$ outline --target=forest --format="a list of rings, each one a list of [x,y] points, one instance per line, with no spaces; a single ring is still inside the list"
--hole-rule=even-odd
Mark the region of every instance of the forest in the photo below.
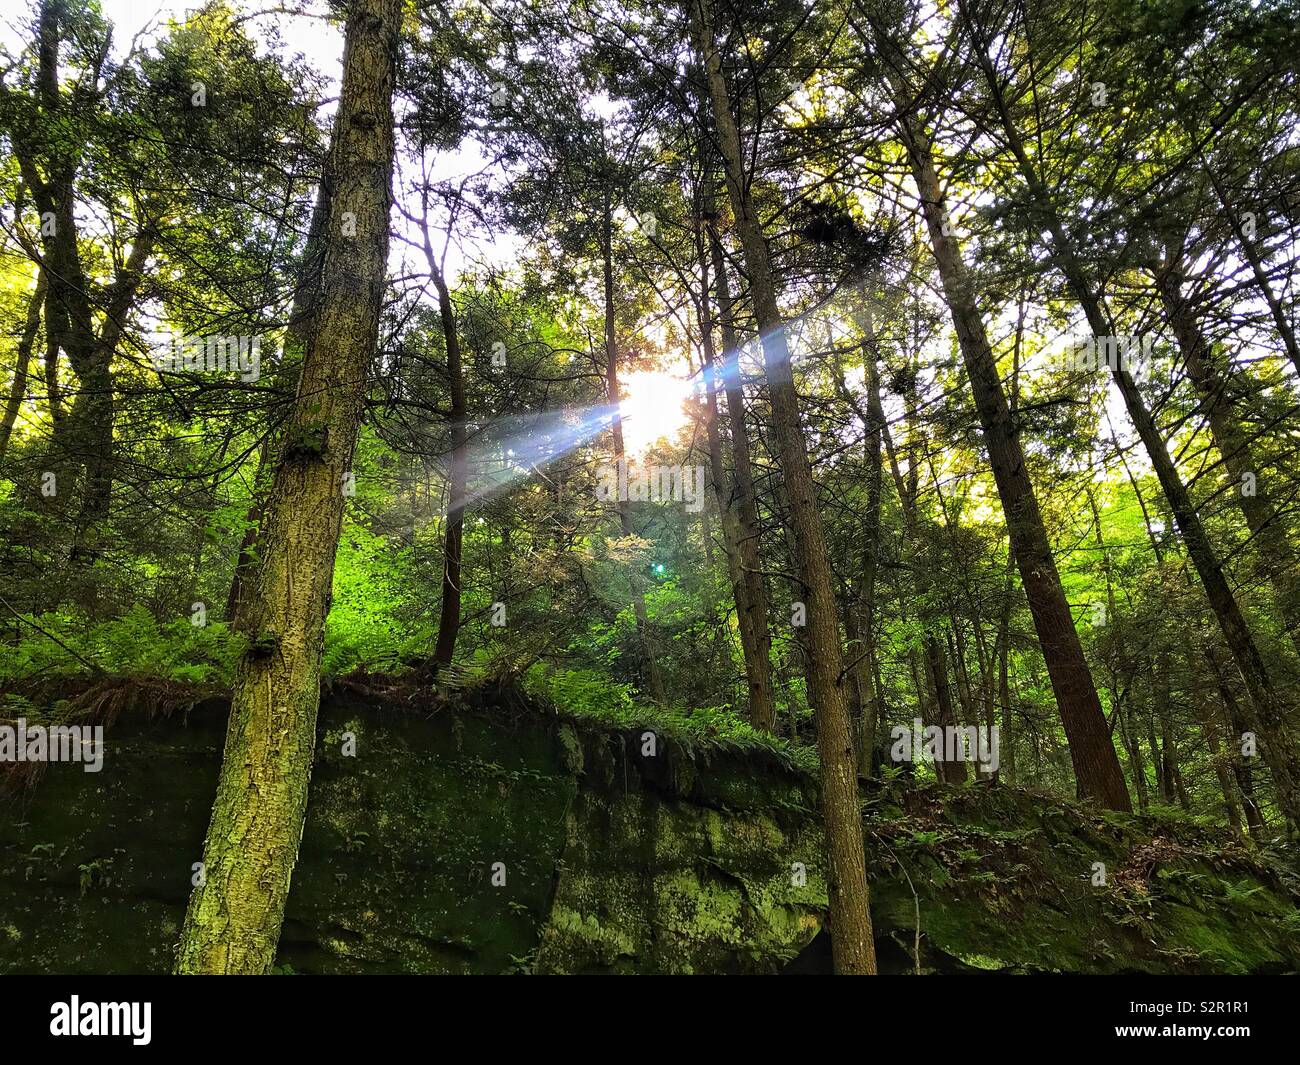
[[[1300,969],[1300,10],[1298,0],[668,0],[16,0],[0,17],[0,972],[73,974],[642,973],[1292,973]]]

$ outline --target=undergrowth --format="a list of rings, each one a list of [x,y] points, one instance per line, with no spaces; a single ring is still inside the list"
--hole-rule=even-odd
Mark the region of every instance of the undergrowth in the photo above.
[[[27,682],[100,673],[121,676],[138,675],[176,682],[225,688],[231,684],[243,641],[222,622],[214,621],[198,627],[187,618],[161,623],[139,604],[118,618],[95,623],[72,611],[51,612],[31,619],[40,630],[30,625],[19,643],[0,645],[0,688]]]

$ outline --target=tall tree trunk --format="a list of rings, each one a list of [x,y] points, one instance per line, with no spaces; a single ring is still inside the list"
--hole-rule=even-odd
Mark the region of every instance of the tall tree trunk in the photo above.
[[[710,477],[718,507],[734,600],[736,607],[748,689],[749,720],[757,730],[772,731],[776,719],[769,655],[770,640],[766,628],[766,611],[764,607],[760,634],[755,631],[757,612],[749,598],[754,583],[746,572],[744,539],[751,537],[753,569],[757,569],[757,532],[746,528],[740,505],[740,491],[728,484],[723,461],[718,399],[719,381],[725,378],[727,367],[717,367],[713,335],[712,290],[710,279],[711,256],[705,245],[709,238],[701,221],[697,221],[695,236],[701,282],[698,305],[702,360],[706,387],[704,414],[710,462]],[[713,216],[712,196],[701,197],[701,215]],[[746,440],[744,457],[749,460]]]
[[[75,521],[71,561],[89,564],[99,557],[102,531],[109,518],[116,463],[115,427],[116,406],[113,358],[126,326],[131,306],[144,281],[144,273],[156,239],[156,231],[147,223],[136,234],[129,255],[107,292],[104,323],[98,335],[91,335],[90,358],[77,369],[81,384],[73,412],[78,441],[85,463],[85,475],[79,512]],[[88,572],[81,597],[93,609],[96,593]]]
[[[712,507],[707,503],[701,509],[700,515],[701,519],[701,538],[703,546],[705,562],[706,567],[712,568],[714,555],[712,536],[712,528],[710,516]],[[734,574],[731,574],[731,566],[730,561],[728,565],[729,574],[733,579],[733,597],[734,595]],[[722,505],[715,499],[715,504]],[[737,604],[737,611],[741,608]]]
[[[929,632],[924,638],[925,656],[934,695],[934,702],[937,712],[934,724],[945,731],[945,756],[936,762],[936,776],[945,783],[958,784],[966,783],[967,778],[965,762],[946,758],[946,738],[948,730],[957,725],[953,709],[943,639]]]
[[[99,556],[101,549],[99,532],[110,513],[114,463],[114,425],[116,408],[112,367],[109,359],[95,358],[78,371],[78,389],[72,412],[76,449],[85,472],[81,488],[81,503],[75,520],[71,562],[89,565]]]
[[[1122,772],[1064,592],[998,370],[960,250],[950,231],[945,200],[934,165],[929,137],[905,115],[898,121],[920,197],[943,287],[959,341],[1014,552],[1066,734],[1080,795],[1117,810],[1132,809]]]
[[[1259,733],[1261,752],[1270,768],[1280,807],[1293,831],[1300,830],[1300,757],[1295,734],[1287,719],[1287,710],[1277,692],[1184,483],[1136,383],[1127,369],[1118,363],[1112,374],[1133,424],[1145,448],[1224,637],[1251,696],[1252,726]],[[1081,306],[1096,339],[1114,335],[1097,292],[1092,288],[1061,221],[1053,197],[1040,178],[1010,114],[976,22],[971,21],[962,2],[963,12],[976,40],[978,58],[1010,149],[1042,224],[1052,237],[1047,253]]]
[[[770,660],[769,598],[760,559],[761,530],[751,455],[751,440],[745,418],[745,400],[739,360],[739,342],[735,327],[733,303],[722,246],[713,216],[706,216],[721,339],[723,343],[721,374],[726,401],[727,423],[734,475],[733,496],[739,520],[738,547],[742,576],[746,589],[745,600],[754,647],[756,667],[766,667],[759,678],[767,690],[758,694],[758,702],[751,685],[751,724],[763,731],[775,731],[776,711]],[[756,707],[762,709],[766,716],[761,719]]]
[[[1230,733],[1227,742],[1234,778],[1241,796],[1242,806],[1249,832],[1253,840],[1258,843],[1263,842],[1266,826],[1260,806],[1255,793],[1253,768],[1247,763],[1240,751],[1243,736],[1247,730],[1246,721],[1213,648],[1207,648],[1206,659],[1214,673],[1222,708]]]
[[[1184,810],[1190,809],[1190,804],[1182,784],[1177,749],[1172,721],[1170,714],[1171,688],[1169,674],[1169,657],[1167,651],[1161,650],[1157,657],[1155,665],[1156,700],[1156,713],[1159,720],[1164,773],[1171,802],[1177,800]]]
[[[1110,687],[1112,715],[1115,725],[1120,729],[1121,741],[1128,754],[1130,771],[1138,801],[1138,811],[1145,813],[1148,806],[1147,784],[1141,749],[1136,736],[1130,725],[1130,713],[1112,670]],[[1086,492],[1095,531],[1095,538],[1105,584],[1107,624],[1113,624],[1116,619],[1116,604],[1111,560],[1105,538],[1101,514],[1092,485],[1087,485]]]
[[[1145,773],[1145,761],[1143,757],[1139,740],[1133,725],[1133,715],[1130,706],[1121,704],[1116,707],[1122,740],[1129,755],[1131,773],[1138,802],[1138,811],[1145,814],[1149,807],[1148,785]]]
[[[903,547],[907,548],[914,543],[916,532],[916,504],[917,484],[914,453],[910,459],[909,476],[905,478],[902,474],[891,432],[881,412],[879,421],[891,476],[903,515],[904,523]],[[933,685],[923,678],[930,675],[914,642],[908,642],[907,659],[918,711],[923,719],[930,720],[935,714],[931,701]],[[910,596],[900,592],[898,603],[899,620],[906,626],[910,621],[907,601]],[[908,417],[909,429],[912,420]],[[909,440],[909,451],[913,444]]]
[[[853,667],[861,697],[858,737],[859,773],[870,775],[877,728],[881,715],[881,698],[875,617],[877,579],[879,567],[884,455],[883,442],[886,422],[879,394],[878,343],[871,306],[865,299],[855,302],[855,318],[861,332],[866,406],[854,400],[837,358],[834,367],[839,389],[852,405],[864,427],[864,461],[867,484],[867,502],[862,518],[861,567],[857,596],[849,609],[857,642],[850,642]]]
[[[1238,836],[1244,836],[1241,811],[1229,768],[1228,760],[1222,748],[1219,728],[1214,719],[1215,715],[1203,696],[1193,699],[1200,713],[1201,724],[1206,740],[1207,748],[1223,798],[1225,811],[1230,828]]]
[[[31,357],[41,320],[41,315],[46,289],[45,271],[40,270],[37,276],[35,289],[29,301],[27,315],[16,351],[14,376],[0,422],[0,463],[3,462],[22,403],[25,397]]]
[[[327,168],[335,182],[319,312],[310,337],[266,513],[261,563],[239,617],[250,644],[238,667],[216,800],[204,850],[202,877],[190,899],[175,967],[179,973],[263,974],[272,965],[303,825],[313,753],[320,688],[320,662],[344,504],[342,484],[351,464],[363,410],[367,376],[375,355],[388,248],[394,138],[392,100],[401,6],[399,0],[356,0],[347,13],[342,85]]]
[[[770,665],[757,645],[752,625],[753,611],[749,602],[740,545],[743,534],[733,492],[729,490],[723,462],[718,409],[707,265],[702,263],[703,294],[700,303],[700,323],[704,369],[707,383],[704,416],[710,463],[710,479],[717,504],[738,622],[748,688],[749,718],[754,727],[770,731],[774,716],[770,678]]]
[[[980,673],[980,690],[984,715],[983,723],[991,737],[997,727],[997,719],[994,686],[992,673],[993,665],[982,620],[977,614],[973,616],[973,622],[977,660]],[[981,767],[975,774],[977,780],[983,779],[994,785],[999,782],[999,769],[994,769],[986,774]]]
[[[1295,732],[1288,720],[1287,709],[1269,674],[1252,633],[1235,598],[1198,513],[1133,376],[1122,365],[1112,373],[1133,424],[1153,466],[1175,521],[1228,647],[1251,695],[1251,728],[1259,734],[1261,751],[1272,775],[1279,806],[1293,830],[1300,829],[1300,760]],[[1045,191],[1035,200],[1044,211],[1056,245],[1053,256],[1082,307],[1095,337],[1112,335],[1100,303],[1089,286]]]
[[[822,773],[821,791],[829,862],[830,921],[836,973],[873,975],[876,970],[853,740],[844,687],[845,674],[829,555],[817,503],[783,323],[778,306],[768,244],[750,194],[743,162],[744,156],[712,28],[708,0],[687,0],[705,73],[732,209],[749,279],[768,383],[775,436],[796,550],[798,574],[807,596],[807,633],[812,654],[808,670]]]
[[[1172,255],[1164,268],[1157,271],[1156,280],[1163,306],[1210,427],[1211,435],[1232,484],[1232,491],[1254,541],[1255,553],[1261,558],[1273,587],[1278,610],[1293,645],[1300,653],[1300,559],[1289,541],[1286,529],[1270,500],[1270,487],[1260,479],[1248,432],[1237,416],[1230,393],[1227,370],[1218,366],[1206,338],[1195,321],[1182,290],[1184,277]]]
[[[43,377],[52,426],[52,436],[57,449],[65,433],[66,417],[58,366],[59,352],[58,345],[50,340],[47,329],[43,370]],[[45,298],[47,308],[49,299],[48,286]]]
[[[974,688],[971,682],[965,638],[956,609],[950,604],[948,611],[951,655],[954,661],[959,697],[963,709],[964,723],[980,722],[980,714],[975,702]],[[970,612],[984,703],[984,725],[992,730],[994,723],[994,709],[989,664],[978,602],[970,583],[969,574],[962,568],[962,591]],[[931,452],[927,457],[932,483],[947,532],[956,554],[958,549],[958,531],[960,519],[960,505],[956,518],[950,515]],[[974,773],[975,780],[989,779],[980,767]],[[991,779],[996,782],[996,770]]]
[[[454,309],[449,290],[441,271],[435,263],[429,246],[429,265],[438,295],[439,311],[446,352],[451,395],[451,450],[441,600],[438,631],[433,657],[434,666],[440,669],[451,664],[459,631],[462,594],[462,558],[466,497],[468,481],[467,422],[468,413],[460,344]]]
[[[1003,764],[998,773],[1005,773],[1007,782],[1016,786],[1017,779],[1010,685],[1009,681],[1010,639],[1010,620],[1012,608],[1012,574],[1015,567],[1013,550],[1008,552],[1004,588],[1004,601],[999,620],[999,627],[996,645],[998,661],[998,697],[1001,707],[1000,759]]]
[[[864,426],[863,454],[867,491],[860,544],[861,572],[845,616],[846,634],[849,638],[850,669],[857,694],[857,705],[851,708],[857,716],[857,755],[860,775],[870,775],[881,699],[875,624],[876,590],[879,562],[884,453],[883,444],[886,422],[879,395],[878,346],[871,307],[865,299],[855,302],[855,319],[862,336],[865,404],[850,390],[838,352],[833,353],[831,367],[839,394],[852,408]]]
[[[1145,717],[1148,744],[1151,749],[1153,769],[1156,779],[1158,797],[1161,803],[1173,804],[1173,790],[1168,772],[1168,762],[1163,752],[1155,726],[1155,714],[1148,708]]]
[[[960,623],[956,614],[950,609],[948,613],[950,626],[948,636],[948,650],[953,663],[954,678],[956,682],[959,702],[963,714],[962,723],[969,724],[979,721],[980,715],[975,705],[968,667],[965,637],[960,630]]]
[[[616,331],[613,268],[613,211],[610,190],[605,188],[601,243],[602,247],[604,310],[604,336],[606,352],[606,385],[607,399],[611,412],[611,429],[616,467],[621,467],[626,461],[620,402],[621,395],[618,374],[619,357]],[[641,652],[642,672],[652,699],[659,703],[665,701],[666,695],[648,618],[644,595],[639,584],[639,578],[634,577],[635,584],[632,593],[635,627]],[[626,537],[635,534],[630,502],[619,494],[616,504],[622,534]]]
[[[115,404],[112,360],[157,233],[146,221],[140,225],[124,268],[105,291],[104,326],[97,336],[89,283],[80,256],[76,215],[76,178],[81,162],[81,146],[74,129],[70,129],[60,85],[59,55],[67,10],[65,0],[42,0],[37,21],[37,95],[44,129],[63,128],[69,135],[42,141],[34,127],[9,130],[21,177],[43,218],[41,259],[47,282],[45,307],[49,373],[56,374],[55,362],[59,349],[67,355],[80,384],[62,439],[75,463],[84,467],[80,504],[73,522],[73,540],[70,559],[79,569],[98,558],[100,529],[109,515],[114,472],[114,430]],[[93,610],[93,585],[82,589]],[[57,424],[58,408],[51,410]],[[44,175],[35,162],[42,160]]]

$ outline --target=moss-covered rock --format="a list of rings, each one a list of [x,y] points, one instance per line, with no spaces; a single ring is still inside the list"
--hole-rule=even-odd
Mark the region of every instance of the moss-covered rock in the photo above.
[[[1295,857],[1256,852],[1227,833],[1186,820],[1113,814],[1087,806],[984,785],[961,789],[933,786],[876,790],[867,801],[866,835],[877,933],[891,940],[884,950],[901,967],[915,968],[919,908],[921,971],[1245,973],[1300,970],[1300,924]]]
[[[777,746],[744,747],[645,728],[606,728],[497,692],[455,704],[430,696],[398,701],[342,692],[324,698],[309,812],[276,965],[284,972],[766,973],[819,968],[826,895],[815,778]],[[1216,831],[1185,822],[1119,816],[1006,788],[870,785],[863,797],[878,949],[883,968],[901,971],[1294,971],[1300,969],[1296,876],[1281,856],[1258,853]],[[35,784],[0,799],[0,972],[154,972],[168,969],[212,802],[227,706],[210,700],[166,717],[123,711],[108,726],[104,770],[91,775],[75,764],[48,766]]]

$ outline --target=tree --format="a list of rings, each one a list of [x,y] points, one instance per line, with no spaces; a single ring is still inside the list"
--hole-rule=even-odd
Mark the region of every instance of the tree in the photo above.
[[[1000,372],[975,301],[975,294],[952,227],[948,205],[936,170],[930,138],[909,114],[910,89],[899,66],[899,48],[882,32],[879,20],[873,16],[873,28],[887,51],[888,75],[895,106],[899,108],[898,130],[905,147],[972,390],[1013,549],[1067,735],[1079,793],[1114,809],[1131,810],[1128,793],[1092,677],[1073,621],[1002,384]]]
[[[239,620],[249,642],[236,677],[221,773],[199,880],[187,910],[176,966],[178,973],[263,974],[272,964],[303,824],[315,739],[321,654],[344,501],[370,367],[375,355],[387,257],[394,141],[392,106],[401,6],[398,0],[358,0],[347,10],[342,86],[328,163],[331,187],[328,234],[322,270],[320,313],[311,324],[295,403],[284,437],[266,510],[261,563]]]
[[[706,0],[689,0],[696,45],[707,83],[727,188],[749,278],[770,394],[778,452],[784,477],[784,496],[791,515],[800,581],[807,597],[810,697],[814,702],[822,780],[822,806],[827,835],[831,921],[836,971],[843,974],[874,974],[876,966],[856,779],[856,761],[844,684],[845,674],[835,598],[822,521],[816,505],[816,490],[801,429],[798,401],[772,274],[766,237],[747,188],[743,153]]]

